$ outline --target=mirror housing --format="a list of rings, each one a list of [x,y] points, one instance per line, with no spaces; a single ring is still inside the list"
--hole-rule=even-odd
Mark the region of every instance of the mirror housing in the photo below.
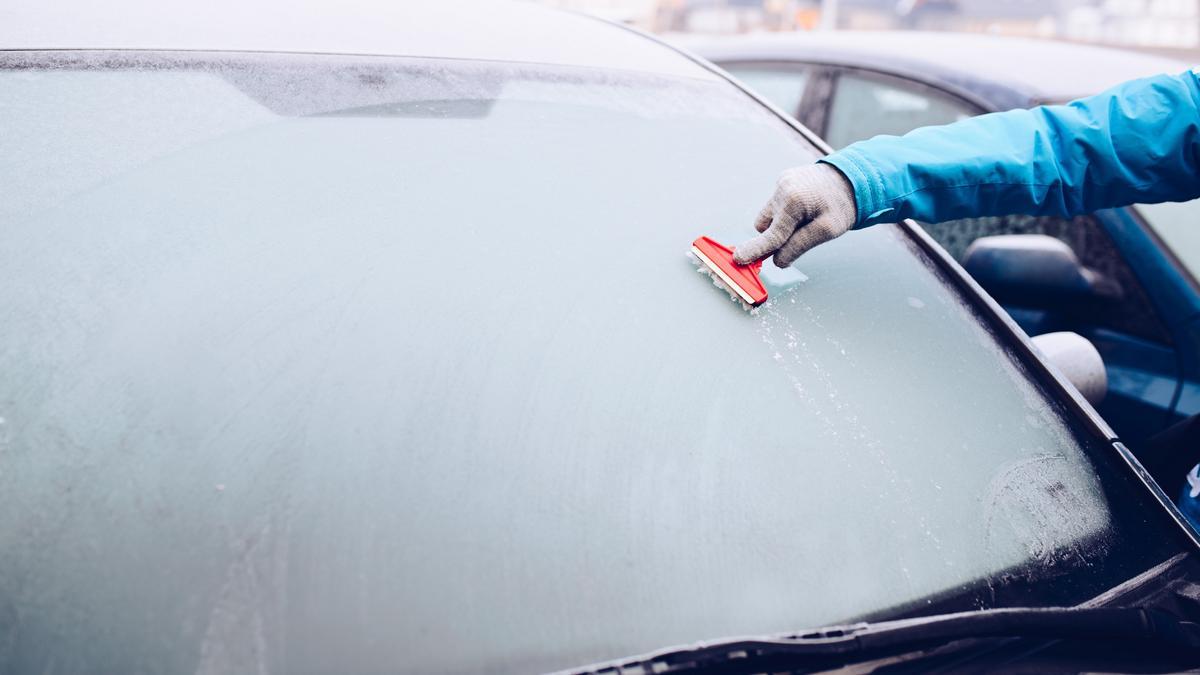
[[[1081,301],[1102,302],[1118,299],[1122,294],[1120,287],[1102,274],[1084,266],[1070,247],[1060,240],[1042,234],[1015,234],[980,237],[970,244],[964,255],[963,266],[972,277],[1001,303],[1043,309],[1051,309],[1075,304]]]
[[[1089,340],[1074,332],[1054,332],[1033,337],[1032,341],[1046,360],[1055,366],[1079,391],[1086,400],[1093,405],[1097,405],[1104,399],[1107,389],[1107,378],[1104,362],[1099,352]]]

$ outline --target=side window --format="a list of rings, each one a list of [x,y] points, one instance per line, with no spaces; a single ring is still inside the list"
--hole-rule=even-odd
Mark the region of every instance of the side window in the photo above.
[[[887,77],[843,72],[837,78],[828,114],[825,139],[833,148],[839,149],[856,141],[882,134],[901,135],[921,126],[949,123],[979,113],[965,103],[917,83]]]
[[[774,66],[761,64],[731,63],[721,65],[751,89],[790,115],[796,115],[808,80],[809,70],[799,66]]]
[[[1072,219],[1026,216],[1005,216],[969,219],[922,225],[955,259],[961,262],[968,246],[978,237],[1009,234],[1042,234],[1054,237],[1070,246],[1083,265],[1100,273],[1117,284],[1123,293],[1120,299],[1100,309],[1091,311],[1085,316],[1073,318],[1092,327],[1104,328],[1164,344],[1171,344],[1169,333],[1153,309],[1145,292],[1108,235],[1093,216],[1082,216]]]
[[[1200,200],[1192,200],[1187,202],[1167,202],[1156,204],[1142,204],[1137,206],[1137,211],[1169,248],[1188,271],[1194,279],[1200,280]]]

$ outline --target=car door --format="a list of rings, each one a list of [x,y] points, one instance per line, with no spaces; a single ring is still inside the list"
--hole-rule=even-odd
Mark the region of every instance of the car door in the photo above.
[[[1180,362],[1181,383],[1172,414],[1174,419],[1180,420],[1200,413],[1200,283],[1196,282],[1200,273],[1200,200],[1178,203],[1144,204],[1112,212],[1113,219],[1120,228],[1119,236],[1132,241],[1139,255],[1130,262],[1136,267],[1145,267],[1155,272],[1148,280],[1149,291],[1157,297],[1161,295],[1165,318],[1181,348],[1177,350]]]

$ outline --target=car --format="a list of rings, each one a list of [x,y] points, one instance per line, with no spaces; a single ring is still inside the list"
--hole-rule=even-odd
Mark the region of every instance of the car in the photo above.
[[[1200,201],[1105,210],[1072,219],[1014,216],[925,224],[926,230],[972,272],[1031,336],[1064,329],[1086,335],[1103,354],[1108,373],[1108,395],[1098,410],[1134,450],[1163,430],[1200,413],[1200,240],[1197,229]],[[1183,73],[1190,65],[1169,58],[1109,48],[1034,39],[957,33],[847,31],[680,38],[683,44],[720,65],[838,148],[878,134],[900,135],[919,126],[948,123],[978,114],[1064,102],[1099,92],[1121,82],[1164,72]],[[1071,249],[1060,262],[1106,281],[1083,290],[1066,290],[1072,280],[1062,276],[1053,282],[1029,276],[1030,239],[1010,239],[1020,235],[1042,235],[1036,253],[1058,259],[1058,239]],[[968,259],[968,252],[975,241],[988,250]],[[1171,480],[1182,484],[1183,470]]]
[[[0,672],[594,672],[615,661],[650,672],[835,663],[1081,664],[1178,669],[1197,662],[1186,597],[1200,580],[1200,542],[1104,421],[952,259],[914,223],[882,225],[819,248],[791,269],[763,269],[771,299],[753,314],[731,301],[685,255],[695,237],[742,238],[780,170],[818,158],[817,138],[709,65],[629,29],[524,3],[107,3],[73,8],[19,0],[0,10],[0,233],[0,495]],[[819,631],[819,643],[846,653],[803,656],[813,639],[729,641],[862,620],[868,624]],[[856,655],[843,643],[892,646]]]

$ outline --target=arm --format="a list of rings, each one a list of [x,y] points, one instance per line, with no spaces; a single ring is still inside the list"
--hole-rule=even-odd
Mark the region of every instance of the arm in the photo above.
[[[822,160],[839,169],[851,182],[857,205],[856,228],[910,217],[934,223],[959,218],[1018,213],[1067,217],[1099,209],[1140,202],[1183,201],[1200,196],[1200,92],[1194,70],[1175,76],[1164,75],[1128,82],[1097,95],[1066,104],[984,115],[944,126],[917,129],[902,137],[880,136],[854,144]]]
[[[743,264],[774,254],[775,264],[785,268],[804,252],[851,229],[909,218],[935,222],[970,217],[1015,214],[1071,216],[1095,210],[1140,202],[1183,201],[1200,196],[1200,84],[1195,70],[1176,76],[1158,76],[1125,83],[1103,93],[1067,104],[984,115],[943,126],[916,129],[902,137],[880,136],[856,143],[812,165],[785,171],[754,225],[760,235],[736,247],[734,259]]]

